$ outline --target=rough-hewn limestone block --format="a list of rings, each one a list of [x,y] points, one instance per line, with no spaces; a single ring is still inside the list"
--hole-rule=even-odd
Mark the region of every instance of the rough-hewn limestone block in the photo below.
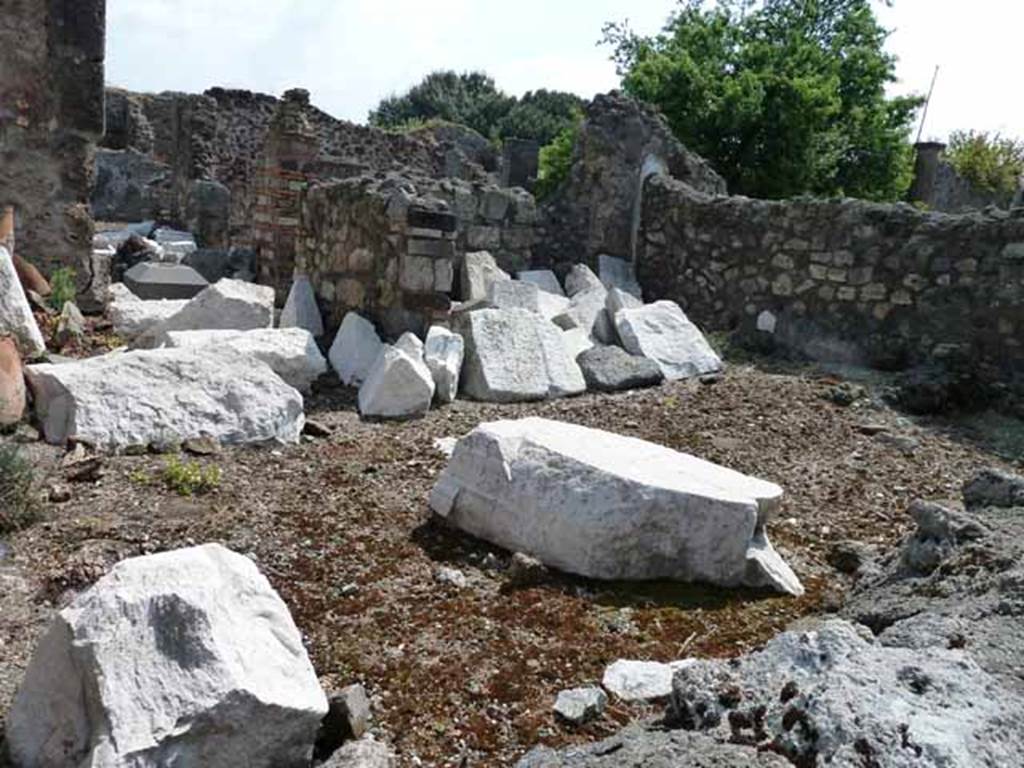
[[[161,345],[165,341],[167,333],[174,331],[205,330],[251,330],[263,328],[271,328],[273,324],[274,290],[270,287],[232,279],[224,279],[205,289],[189,302],[178,312],[152,328],[137,339],[134,345],[139,348],[150,348]]]
[[[118,352],[72,363],[29,366],[27,376],[46,441],[61,445],[71,437],[82,438],[106,450],[206,437],[228,444],[298,441],[304,422],[302,396],[261,361],[226,348],[200,348]]]
[[[722,362],[698,329],[674,302],[660,301],[640,308],[624,309],[618,312],[615,318],[617,331],[624,347],[631,354],[646,357],[658,364],[667,380],[676,380],[713,373],[722,369]]]
[[[432,375],[435,385],[435,398],[442,403],[450,403],[456,400],[465,351],[465,342],[461,336],[439,326],[434,326],[429,329],[426,340],[424,356],[425,362]]]
[[[323,319],[311,283],[307,275],[296,275],[280,317],[280,328],[300,328],[306,330],[315,337],[321,337],[324,333]]]
[[[143,301],[134,296],[123,296],[124,292],[131,293],[121,283],[112,287],[112,292],[117,298],[107,305],[105,312],[113,327],[116,334],[129,341],[142,335],[178,313],[188,304],[188,300],[165,300]],[[120,284],[124,290],[114,288]]]
[[[537,313],[540,311],[539,298],[540,291],[537,286],[530,283],[512,280],[492,282],[488,287],[486,301],[488,306],[498,309],[522,309]]]
[[[428,411],[434,395],[435,387],[431,373],[422,359],[422,354],[416,356],[399,347],[385,346],[382,350],[359,390],[358,400],[360,412],[364,417],[388,419],[404,419],[423,415]]]
[[[384,346],[372,323],[357,313],[349,312],[344,318],[328,354],[331,365],[338,374],[342,382],[349,386],[358,386],[363,382]]]
[[[46,351],[45,342],[33,315],[10,254],[6,248],[0,247],[0,335],[10,335],[14,337],[22,351],[29,357],[40,355]]]
[[[457,332],[464,338],[466,347],[462,378],[462,391],[470,397],[487,402],[512,402],[544,399],[584,391],[585,385],[581,373],[569,355],[558,328],[536,313],[518,309],[508,310],[484,309],[466,313],[458,318]]]
[[[572,297],[569,308],[553,318],[553,322],[563,329],[583,328],[595,342],[606,344],[616,343],[616,335],[609,315],[606,309],[607,291],[600,285],[577,293]]]
[[[770,587],[796,596],[804,592],[799,580],[772,547],[766,535],[767,521],[781,504],[781,487],[645,441],[564,423],[530,418],[483,424],[458,442],[450,463],[431,492],[431,508],[455,526],[514,552],[525,552],[560,570],[600,579],[666,579],[707,582],[723,586]]]
[[[643,306],[643,302],[634,295],[618,287],[613,287],[608,289],[606,301],[606,310],[610,319],[614,322],[616,314],[623,309],[628,309],[638,308]]]
[[[304,393],[310,392],[311,383],[327,371],[328,366],[313,337],[308,331],[300,328],[283,328],[246,331],[180,331],[167,334],[167,348],[209,348],[214,350],[228,348],[263,361],[289,385]]]
[[[287,607],[250,559],[213,544],[126,560],[60,612],[40,642],[7,720],[6,735],[14,765],[50,768],[77,766],[152,768],[177,764],[221,768],[304,768],[310,764],[314,740],[328,704]]]
[[[571,269],[567,275],[565,281],[565,292],[567,296],[572,297],[579,293],[599,287],[604,287],[600,279],[589,267],[584,264],[576,264]]]
[[[636,277],[634,264],[624,259],[616,258],[602,253],[599,257],[599,276],[602,283],[607,289],[617,288],[637,298],[642,300],[642,291]]]
[[[511,280],[510,275],[498,267],[492,255],[485,250],[466,254],[462,262],[461,273],[462,298],[464,302],[470,302],[481,301],[487,298],[488,289],[493,282]]]
[[[565,293],[560,284],[557,277],[553,271],[549,270],[532,270],[519,272],[517,276],[519,280],[536,285],[542,291],[558,296],[565,296]]]

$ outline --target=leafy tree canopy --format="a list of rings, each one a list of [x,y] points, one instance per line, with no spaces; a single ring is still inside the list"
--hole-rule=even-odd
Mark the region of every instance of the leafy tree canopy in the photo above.
[[[895,59],[883,49],[888,32],[877,22],[870,0],[721,0],[712,7],[699,0],[684,0],[659,36],[639,37],[625,24],[605,25],[605,42],[611,46],[626,92],[660,107],[680,141],[709,160],[727,181],[732,192],[756,197],[779,198],[803,194],[844,195],[881,200],[900,199],[912,182],[913,155],[908,133],[922,99],[915,97],[887,98],[885,88],[895,80]]]
[[[430,74],[403,95],[393,95],[383,100],[369,115],[370,125],[387,128],[401,128],[436,120],[442,120],[470,127],[490,139],[520,138],[537,140],[543,145],[550,143],[561,132],[572,124],[583,103],[580,98],[570,93],[542,90],[527,93],[520,99],[508,95],[497,88],[492,78],[481,72],[459,74],[453,71],[439,71]]]
[[[1015,192],[1024,178],[1024,141],[985,132],[972,131],[954,131],[944,155],[961,176],[965,177],[980,189],[990,192],[1009,195]]]

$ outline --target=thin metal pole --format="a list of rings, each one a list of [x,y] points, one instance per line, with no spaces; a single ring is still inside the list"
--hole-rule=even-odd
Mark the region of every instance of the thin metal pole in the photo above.
[[[938,77],[940,67],[936,66],[935,70],[927,98],[925,103],[916,143],[920,143],[927,118],[930,105]]]

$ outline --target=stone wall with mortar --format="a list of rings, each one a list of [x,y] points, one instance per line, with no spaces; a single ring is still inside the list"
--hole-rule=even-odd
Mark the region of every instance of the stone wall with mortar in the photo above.
[[[647,299],[676,299],[696,322],[709,330],[734,331],[747,340],[768,341],[814,358],[896,370],[928,362],[951,362],[974,367],[981,380],[1024,383],[1024,209],[996,210],[959,216],[922,212],[909,205],[884,205],[852,200],[803,200],[774,202],[701,194],[682,182],[657,175],[646,182],[637,270]]]
[[[532,261],[537,213],[533,197],[524,191],[451,179],[440,180],[388,173],[382,176],[365,176],[312,186],[302,198],[298,267],[309,275],[330,327],[337,327],[347,312],[355,309],[373,320],[385,335],[395,338],[407,329],[422,334],[430,323],[447,319],[453,300],[459,296],[458,274],[462,256],[467,252],[489,249],[506,271],[525,269]]]
[[[667,173],[704,192],[725,194],[725,182],[704,159],[689,151],[675,138],[663,116],[654,108],[619,93],[597,96],[587,108],[575,146],[569,179],[541,206],[539,240],[535,253],[536,267],[551,267],[562,275],[574,264],[583,262],[596,269],[599,255],[604,254],[632,261],[635,248],[644,178],[653,173]]]
[[[18,0],[4,4],[0,16],[0,206],[13,205],[15,209],[17,248],[20,254],[49,272],[66,265],[76,269],[82,289],[90,282],[92,222],[87,205],[92,179],[94,146],[104,131],[104,100],[105,0],[81,0],[57,2],[50,0]]]

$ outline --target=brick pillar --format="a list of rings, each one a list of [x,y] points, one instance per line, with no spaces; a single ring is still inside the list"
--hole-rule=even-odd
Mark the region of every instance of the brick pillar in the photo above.
[[[287,295],[295,270],[302,195],[312,178],[307,172],[308,165],[319,154],[319,142],[305,115],[309,105],[308,91],[297,89],[286,92],[271,123],[257,179],[257,198],[254,213],[254,234],[259,282],[275,288],[278,302],[282,303]]]

